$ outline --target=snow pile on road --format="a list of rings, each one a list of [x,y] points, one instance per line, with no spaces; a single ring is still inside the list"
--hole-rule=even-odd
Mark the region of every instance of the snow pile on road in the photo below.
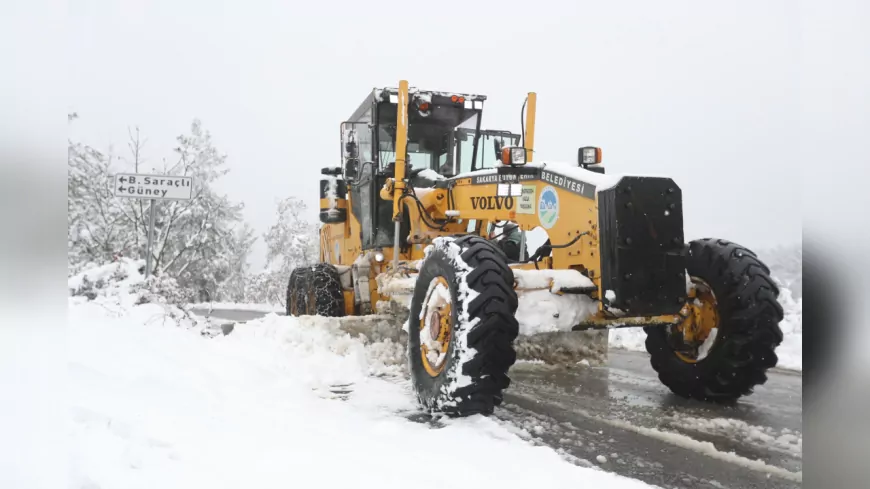
[[[609,348],[616,348],[634,351],[645,351],[645,343],[646,335],[643,329],[639,327],[637,328],[631,328],[611,329],[609,332]]]
[[[802,370],[802,297],[795,300],[790,289],[785,288],[781,288],[780,291],[779,301],[783,308],[784,312],[784,318],[780,325],[783,335],[783,341],[777,349],[776,353],[779,359],[778,364],[779,367],[793,370]]]
[[[74,487],[255,487],[260,488],[297,486],[404,487],[423,476],[441,486],[562,487],[640,488],[644,483],[570,464],[550,448],[532,446],[493,419],[478,417],[459,419],[432,419],[420,414],[410,385],[401,372],[405,350],[394,344],[370,344],[341,332],[335,321],[327,318],[287,318],[272,314],[239,327],[229,336],[204,337],[166,313],[165,303],[142,303],[137,274],[119,278],[135,264],[128,263],[101,271],[105,286],[91,299],[78,295],[68,299],[68,366],[70,485]],[[448,454],[447,471],[432,458],[432,454]],[[79,291],[85,281],[81,277],[69,285]],[[91,274],[88,282],[98,282],[98,274]]]
[[[68,278],[67,286],[70,297],[70,306],[90,303],[116,315],[135,314],[138,318],[171,323],[181,327],[197,329],[201,334],[210,335],[218,334],[219,328],[206,319],[192,315],[186,308],[178,306],[184,294],[173,278],[152,276],[147,281],[144,277],[145,261],[123,258],[116,262],[87,268],[81,272]]]
[[[146,260],[133,260],[124,257],[117,262],[96,266],[88,267],[79,273],[69,278],[67,286],[71,295],[84,296],[92,300],[101,295],[116,296],[129,293],[133,288],[144,283],[143,272]]]
[[[772,427],[752,425],[742,420],[730,418],[702,418],[681,414],[675,414],[665,418],[666,423],[679,430],[688,430],[710,435],[725,437],[729,439],[743,440],[764,449],[774,450],[801,458],[802,454],[802,435],[799,431],[795,431],[785,428],[778,430]]]

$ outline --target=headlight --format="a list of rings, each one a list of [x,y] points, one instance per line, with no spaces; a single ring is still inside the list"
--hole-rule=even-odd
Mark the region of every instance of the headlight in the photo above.
[[[502,149],[502,164],[507,165],[524,165],[526,162],[526,149],[522,147],[507,147]]]
[[[383,253],[380,252],[376,252],[374,256],[375,260],[380,263],[384,261],[384,257]]]
[[[526,152],[525,148],[520,147],[511,148],[511,160],[512,164],[518,165],[522,165],[526,163]]]

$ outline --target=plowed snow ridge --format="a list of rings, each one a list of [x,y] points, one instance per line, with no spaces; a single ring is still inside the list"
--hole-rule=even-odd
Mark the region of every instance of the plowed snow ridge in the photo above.
[[[554,487],[606,487],[616,489],[650,487],[642,482],[568,463],[551,448],[533,446],[494,420],[481,417],[439,421],[440,430],[414,420],[420,416],[411,389],[401,372],[405,361],[403,348],[391,343],[368,345],[339,331],[336,322],[324,318],[300,319],[269,315],[225,336],[204,337],[199,327],[181,328],[156,304],[133,305],[132,300],[114,296],[88,301],[78,296],[69,300],[70,483],[75,487],[242,487],[273,488],[329,486],[407,488],[408,481],[419,479],[422,463],[434,454],[475,454],[463,463],[452,463],[445,486]]]

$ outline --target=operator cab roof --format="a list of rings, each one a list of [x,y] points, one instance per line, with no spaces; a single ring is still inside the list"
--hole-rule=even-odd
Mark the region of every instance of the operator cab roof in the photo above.
[[[436,106],[444,103],[457,104],[452,101],[454,96],[465,100],[462,104],[466,110],[479,111],[483,110],[483,103],[486,99],[486,95],[470,94],[455,92],[449,92],[422,90],[410,86],[409,91],[409,105],[416,100],[426,101]],[[385,103],[396,104],[398,100],[398,88],[392,87],[385,88],[375,88],[365,98],[348,120],[348,122],[361,122],[375,103]]]

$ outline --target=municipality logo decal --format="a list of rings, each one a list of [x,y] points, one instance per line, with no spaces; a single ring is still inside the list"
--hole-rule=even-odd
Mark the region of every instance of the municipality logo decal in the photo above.
[[[538,203],[538,214],[541,225],[546,229],[552,228],[558,220],[559,212],[559,200],[557,192],[552,186],[546,186],[542,191]]]

